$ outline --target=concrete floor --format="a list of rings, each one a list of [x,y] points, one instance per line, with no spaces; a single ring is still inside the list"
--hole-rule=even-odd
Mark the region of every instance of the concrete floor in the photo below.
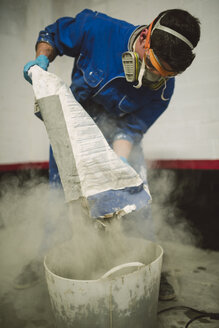
[[[48,210],[48,203],[45,196],[47,191],[47,187],[43,185],[40,190],[35,189],[21,192],[16,186],[11,193],[6,190],[1,200],[0,231],[0,328],[50,328],[54,327],[53,316],[45,280],[33,287],[25,290],[15,290],[12,285],[13,280],[19,272],[23,265],[36,256],[39,244],[39,237],[42,232],[42,227],[40,227],[40,223]],[[159,311],[174,306],[185,306],[209,312],[219,312],[219,252],[200,249],[180,243],[170,242],[163,242],[162,245],[167,255],[164,270],[168,270],[171,274],[170,279],[176,291],[177,299],[170,302],[159,302]],[[186,324],[196,313],[189,310],[180,310],[174,309],[159,315],[159,328],[184,328]],[[191,328],[219,328],[219,322],[204,318],[191,324]],[[56,211],[56,215],[60,214]]]
[[[176,300],[169,302],[159,302],[159,311],[166,308],[177,306],[184,306],[207,312],[219,312],[219,263],[219,252],[199,249],[191,246],[179,245],[172,243],[164,244],[167,254],[171,254],[167,268],[169,268],[171,273],[170,279],[175,289],[177,296]],[[180,310],[175,309],[161,314],[159,316],[159,328],[184,328],[188,320],[200,314],[190,310]],[[191,328],[219,328],[219,321],[211,320],[204,318],[191,323]]]

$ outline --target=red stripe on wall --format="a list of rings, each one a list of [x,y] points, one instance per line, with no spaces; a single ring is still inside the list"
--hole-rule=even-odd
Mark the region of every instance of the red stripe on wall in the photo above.
[[[154,160],[152,161],[147,161],[147,165],[149,168],[166,169],[186,169],[215,170],[219,170],[219,160]],[[0,164],[0,172],[15,171],[29,169],[48,169],[49,167],[49,162],[29,162],[25,163],[5,164]]]
[[[0,171],[2,172],[11,171],[15,171],[29,169],[48,169],[49,167],[49,162],[27,162],[25,163],[6,164],[0,164]]]
[[[149,161],[148,163],[148,167],[154,168],[169,169],[188,169],[207,170],[219,170],[219,160],[157,160],[153,161]]]

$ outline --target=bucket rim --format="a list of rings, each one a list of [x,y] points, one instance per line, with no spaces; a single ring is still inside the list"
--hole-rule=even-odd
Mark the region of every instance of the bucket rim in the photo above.
[[[96,282],[100,282],[100,281],[104,283],[107,279],[107,281],[112,280],[110,281],[117,279],[117,276],[116,278],[112,278],[108,277],[108,278],[101,277],[97,279],[78,279],[66,278],[59,275],[51,271],[48,267],[46,263],[46,256],[44,259],[44,266],[47,272],[53,276],[54,276],[62,280],[67,281],[76,282],[91,283]],[[140,267],[134,271],[130,273],[125,274],[121,274],[120,277],[128,276],[137,272],[144,270],[149,265],[145,265],[141,267]],[[154,260],[153,263],[155,262]],[[152,262],[149,264],[150,265]]]
[[[89,283],[98,282],[102,281],[103,282],[107,280],[114,280],[117,278],[103,278],[101,277],[97,279],[78,279],[66,278],[59,275],[51,271],[46,263],[47,258],[49,255],[48,253],[44,258],[44,267],[46,271],[47,272],[51,275],[58,278],[62,280],[74,282],[80,282]],[[154,260],[151,262],[147,264],[146,264],[135,271],[130,273],[124,274],[119,277],[122,277],[127,276],[146,269],[148,266],[161,260],[163,256],[164,252],[164,251],[161,245],[155,243],[155,242],[150,241],[146,240],[152,244],[156,245],[160,252],[159,256]]]

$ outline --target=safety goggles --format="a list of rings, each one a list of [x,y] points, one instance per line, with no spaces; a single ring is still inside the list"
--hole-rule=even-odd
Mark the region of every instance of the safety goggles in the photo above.
[[[144,59],[146,66],[150,69],[158,71],[161,76],[166,77],[171,77],[177,75],[177,73],[166,69],[162,66],[160,62],[154,53],[153,49],[150,48],[150,44],[152,31],[153,21],[150,25],[148,31],[145,44],[145,48],[146,50],[144,54]]]
[[[145,53],[144,54],[144,59],[146,67],[151,70],[154,71],[154,70],[158,72],[161,76],[166,77],[172,77],[177,75],[177,73],[170,70],[165,69],[161,64],[157,57],[154,53],[153,49],[146,49]]]

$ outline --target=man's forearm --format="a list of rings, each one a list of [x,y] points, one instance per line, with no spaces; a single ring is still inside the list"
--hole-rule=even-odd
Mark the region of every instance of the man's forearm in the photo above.
[[[132,143],[130,141],[122,139],[118,139],[120,140],[115,140],[113,144],[113,149],[118,156],[121,156],[127,159],[128,159],[130,153],[132,148]]]
[[[56,55],[56,52],[54,48],[49,44],[45,42],[41,42],[37,44],[36,53],[36,57],[41,56],[39,55],[44,55],[48,57],[49,61],[51,62],[55,59]]]

